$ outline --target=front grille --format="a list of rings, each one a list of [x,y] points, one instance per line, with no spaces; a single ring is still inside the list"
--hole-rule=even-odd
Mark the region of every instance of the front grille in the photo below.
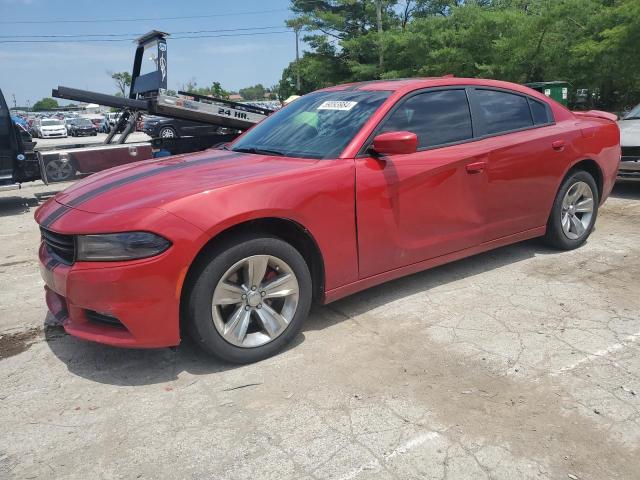
[[[622,156],[625,157],[640,157],[640,146],[624,146],[621,148],[622,152]]]
[[[60,234],[40,227],[42,239],[46,246],[47,250],[65,264],[69,265],[73,264],[75,257],[75,244],[73,235]]]
[[[91,310],[85,310],[85,315],[87,319],[91,322],[118,328],[124,328],[124,325],[115,317],[111,315]]]

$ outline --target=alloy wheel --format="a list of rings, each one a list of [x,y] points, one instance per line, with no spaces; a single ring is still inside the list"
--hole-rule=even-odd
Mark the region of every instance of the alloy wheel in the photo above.
[[[587,233],[594,211],[594,196],[590,186],[584,182],[580,181],[573,184],[567,191],[562,201],[561,218],[561,223],[562,229],[567,238],[574,240],[580,238]]]
[[[160,137],[163,138],[172,138],[176,137],[176,135],[173,129],[168,127],[167,128],[163,128],[160,132]]]
[[[257,347],[273,341],[285,331],[295,315],[299,298],[299,285],[295,274],[288,264],[275,256],[267,255],[254,255],[237,262],[226,271],[217,284],[212,296],[212,316],[215,327],[220,335],[228,342],[235,346],[247,348]]]

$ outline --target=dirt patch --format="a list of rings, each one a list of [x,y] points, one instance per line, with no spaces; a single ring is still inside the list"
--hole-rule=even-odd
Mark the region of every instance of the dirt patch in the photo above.
[[[35,341],[42,331],[39,327],[35,327],[25,331],[0,335],[0,360],[3,359],[8,358],[28,350]]]

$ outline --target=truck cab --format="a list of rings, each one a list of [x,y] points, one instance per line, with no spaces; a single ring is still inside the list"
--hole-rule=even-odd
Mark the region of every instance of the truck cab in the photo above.
[[[12,121],[9,110],[1,90],[0,91],[0,190],[19,189],[22,182],[37,180],[41,178],[39,162],[34,149],[35,144],[30,134],[26,129]]]

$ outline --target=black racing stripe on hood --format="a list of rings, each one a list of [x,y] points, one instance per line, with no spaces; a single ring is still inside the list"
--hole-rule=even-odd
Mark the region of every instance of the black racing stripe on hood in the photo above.
[[[87,201],[116,188],[147,178],[164,173],[183,169],[215,161],[232,158],[244,155],[245,154],[235,152],[230,154],[211,159],[210,157],[189,162],[167,165],[163,167],[143,172],[105,184],[93,190],[87,192],[69,201],[66,205],[55,211],[40,224],[46,227],[50,225],[70,209],[69,207],[77,207]]]
[[[47,228],[54,222],[68,211],[70,208],[64,205],[59,205],[53,212],[40,223],[41,227]]]

